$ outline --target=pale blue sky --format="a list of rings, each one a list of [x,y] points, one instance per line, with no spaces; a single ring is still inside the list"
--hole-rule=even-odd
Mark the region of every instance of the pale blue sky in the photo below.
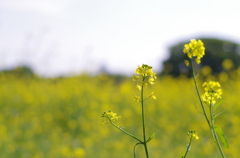
[[[160,62],[167,58],[167,47],[182,39],[187,40],[197,36],[208,35],[216,37],[222,37],[240,42],[240,24],[239,20],[240,16],[240,6],[237,0],[174,0],[162,1],[164,0],[151,0],[147,1],[139,0],[35,0],[0,0],[0,69],[14,67],[20,64],[26,64],[31,65],[38,74],[49,76],[64,74],[80,73],[81,71],[97,72],[103,64],[109,72],[116,73],[120,73],[131,74],[139,64],[145,63],[153,66],[154,71],[160,71]]]

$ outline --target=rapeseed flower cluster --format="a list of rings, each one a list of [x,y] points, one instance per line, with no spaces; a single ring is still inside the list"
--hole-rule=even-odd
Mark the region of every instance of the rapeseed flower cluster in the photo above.
[[[137,81],[138,82],[137,87],[140,91],[142,88],[142,87],[146,87],[146,89],[149,83],[152,84],[154,84],[154,80],[158,77],[156,77],[156,73],[152,70],[152,67],[145,64],[142,64],[142,66],[138,66],[138,67],[135,72],[135,73],[139,75],[134,75],[133,77],[133,81]]]
[[[204,102],[209,105],[215,104],[216,103],[216,99],[220,99],[222,94],[222,89],[220,89],[221,86],[219,82],[210,81],[208,82],[204,82],[202,86],[203,86],[205,92],[204,93],[202,96],[202,98],[203,102]]]
[[[203,42],[201,40],[197,40],[193,39],[189,41],[192,41],[188,44],[185,44],[184,47],[184,51],[183,49],[184,54],[187,54],[188,58],[191,59],[194,57],[197,64],[200,64],[201,63],[201,59],[205,54],[205,48]],[[184,60],[185,64],[188,66],[189,66],[189,62],[188,60]]]
[[[154,80],[157,79],[156,74],[152,69],[152,67],[148,65],[144,64],[141,65],[143,66],[138,66],[138,67],[135,71],[136,75],[133,76],[133,81],[136,81],[137,83],[137,84],[136,88],[141,91],[142,91],[143,87],[147,88],[149,84],[154,84]],[[134,96],[134,99],[136,102],[140,102],[141,101],[139,96]],[[151,97],[154,99],[156,99],[156,95],[155,97],[154,92],[152,92],[150,96]]]
[[[192,130],[189,130],[188,135],[190,138],[193,138],[197,140],[199,139],[199,137],[196,131]]]
[[[117,113],[115,113],[109,110],[109,111],[104,112],[102,113],[102,117],[106,118],[107,119],[101,122],[104,124],[108,122],[106,121],[110,121],[110,122],[118,120],[120,117],[121,119],[121,116],[117,116]]]

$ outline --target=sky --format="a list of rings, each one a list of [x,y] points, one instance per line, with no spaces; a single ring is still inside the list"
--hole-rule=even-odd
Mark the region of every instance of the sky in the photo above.
[[[73,75],[85,72],[95,74],[102,70],[115,74],[119,73],[127,75],[133,74],[138,65],[145,64],[152,65],[155,72],[160,72],[162,68],[162,62],[169,57],[168,50],[169,47],[183,40],[187,41],[193,38],[202,37],[209,37],[222,38],[240,43],[240,24],[239,20],[240,16],[240,6],[237,0],[163,0],[66,0],[0,0],[0,70],[9,69],[24,65],[30,66],[38,75],[49,77],[65,75]]]

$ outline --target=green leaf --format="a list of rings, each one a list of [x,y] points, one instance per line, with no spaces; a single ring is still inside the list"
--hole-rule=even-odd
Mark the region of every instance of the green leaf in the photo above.
[[[182,151],[181,155],[181,158],[184,158],[184,153]]]
[[[147,141],[148,142],[150,142],[154,137],[155,136],[155,132],[151,134]]]
[[[214,119],[218,116],[225,112],[226,111],[224,111],[219,113],[215,115],[214,114]]]
[[[214,127],[215,130],[221,139],[223,143],[226,148],[230,148],[229,147],[227,139],[222,130],[220,127]]]
[[[214,105],[214,109],[215,109],[222,103],[224,99],[222,98],[221,100]]]

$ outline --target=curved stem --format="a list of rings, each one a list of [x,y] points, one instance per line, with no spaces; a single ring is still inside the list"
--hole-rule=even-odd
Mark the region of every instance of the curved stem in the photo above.
[[[137,145],[142,144],[143,143],[139,143],[135,144],[135,145],[133,149],[134,154],[134,158],[136,158],[136,154],[135,150]]]

